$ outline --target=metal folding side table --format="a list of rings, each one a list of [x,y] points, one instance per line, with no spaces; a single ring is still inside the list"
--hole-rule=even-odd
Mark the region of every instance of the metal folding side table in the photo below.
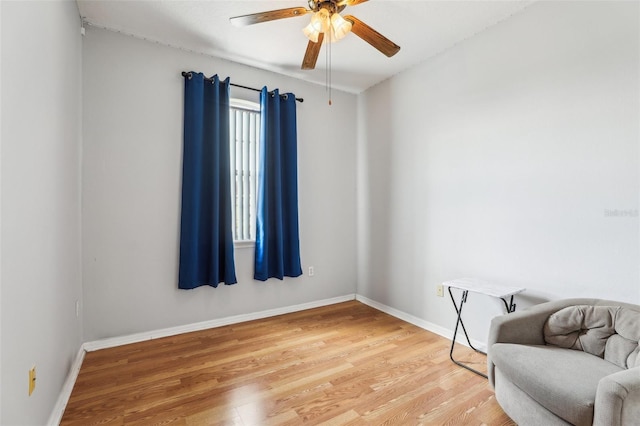
[[[472,278],[463,278],[445,282],[442,284],[447,286],[450,297],[457,314],[457,320],[453,335],[450,353],[450,359],[456,364],[462,367],[486,378],[488,376],[454,359],[453,353],[458,329],[461,326],[469,346],[475,351],[486,355],[486,353],[474,347],[471,342],[462,319],[462,309],[467,300],[469,291],[495,297],[501,299],[504,303],[507,313],[515,312],[516,306],[514,299],[514,295],[523,292],[527,288],[500,285]],[[462,290],[459,306],[455,300],[451,288]]]

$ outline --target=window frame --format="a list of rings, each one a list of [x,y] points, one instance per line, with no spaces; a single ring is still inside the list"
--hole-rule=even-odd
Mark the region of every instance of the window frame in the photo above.
[[[255,247],[255,239],[257,200],[257,181],[259,172],[260,130],[261,109],[259,103],[251,101],[235,98],[230,98],[229,108],[230,134],[229,142],[230,146],[230,188],[232,200],[232,232],[234,240],[234,245],[237,248],[250,247]],[[251,128],[248,129],[242,128],[244,135],[249,137],[248,153],[249,157],[247,160],[250,164],[252,154],[254,158],[254,164],[253,175],[251,175],[252,171],[249,164],[249,181],[247,185],[249,189],[249,194],[248,207],[249,233],[250,239],[237,239],[237,226],[236,221],[237,207],[236,192],[238,167],[236,153],[238,145],[237,131],[235,124],[235,115],[238,110],[257,114],[258,119],[255,123],[254,133],[255,143],[253,154],[250,152],[251,146]],[[253,204],[251,204],[251,194],[254,194],[253,199]],[[253,185],[253,191],[250,189]]]

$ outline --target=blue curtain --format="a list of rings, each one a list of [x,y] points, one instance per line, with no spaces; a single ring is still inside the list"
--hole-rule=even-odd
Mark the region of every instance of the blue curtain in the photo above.
[[[179,289],[191,289],[204,285],[217,287],[218,283],[233,284],[237,282],[235,272],[231,214],[229,132],[229,78],[221,82],[217,75],[208,80],[202,73],[188,73],[185,79],[184,108],[184,139],[179,273]]]
[[[295,277],[302,275],[299,249],[298,201],[297,190],[297,150],[296,105],[295,96],[291,93],[280,96],[278,90],[269,93],[265,87],[261,92],[261,130],[260,163],[258,179],[257,212],[254,279],[264,281],[272,277],[282,279],[286,276]]]

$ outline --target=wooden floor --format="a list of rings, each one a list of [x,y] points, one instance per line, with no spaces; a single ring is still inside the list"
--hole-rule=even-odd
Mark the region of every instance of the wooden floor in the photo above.
[[[353,425],[514,425],[497,404],[493,392],[485,379],[453,364],[449,359],[450,341],[360,303],[353,301],[290,314],[87,353],[62,420],[61,425],[123,424],[232,425],[296,425],[300,424]],[[486,370],[485,357],[458,345],[455,353],[477,368]]]

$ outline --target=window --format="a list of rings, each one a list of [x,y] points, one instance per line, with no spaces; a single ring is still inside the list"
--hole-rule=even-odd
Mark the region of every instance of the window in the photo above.
[[[255,236],[257,179],[259,163],[258,159],[260,128],[260,107],[258,103],[231,99],[230,108],[230,148],[233,237],[235,242],[255,242]]]

